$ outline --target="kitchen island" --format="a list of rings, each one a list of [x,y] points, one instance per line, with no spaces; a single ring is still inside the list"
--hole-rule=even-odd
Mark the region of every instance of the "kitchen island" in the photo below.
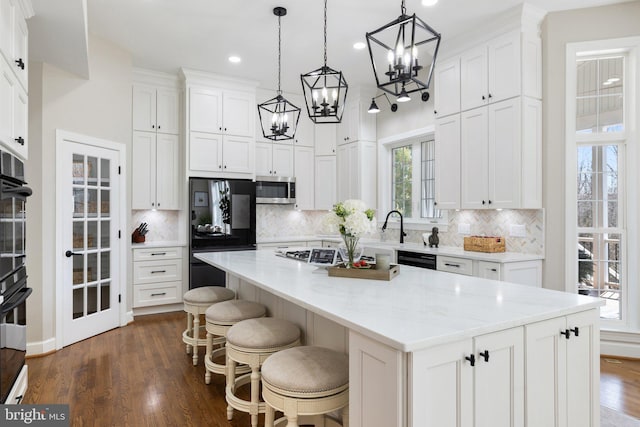
[[[227,286],[235,290],[240,298],[258,301],[268,306],[270,315],[291,320],[303,329],[306,344],[322,345],[350,353],[350,425],[359,427],[536,426],[599,426],[599,300],[584,296],[405,266],[401,266],[400,275],[391,281],[380,281],[329,277],[326,272],[301,262],[277,257],[271,250],[259,251],[202,253],[196,255],[199,259],[227,272]]]

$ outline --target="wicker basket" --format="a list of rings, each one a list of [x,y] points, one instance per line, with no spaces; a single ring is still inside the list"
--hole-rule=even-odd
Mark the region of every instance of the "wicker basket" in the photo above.
[[[494,253],[505,252],[506,248],[505,239],[502,237],[492,237],[474,236],[469,237],[464,237],[464,250],[467,251],[483,252],[488,253]]]

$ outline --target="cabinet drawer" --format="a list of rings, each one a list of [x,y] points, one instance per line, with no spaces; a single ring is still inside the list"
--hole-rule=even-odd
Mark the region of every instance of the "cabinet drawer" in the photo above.
[[[180,303],[182,300],[182,282],[178,281],[168,282],[158,284],[137,285],[133,286],[133,307],[140,307],[176,303]]]
[[[174,259],[178,259],[182,258],[182,247],[159,247],[155,248],[133,249],[133,261],[148,261],[155,260]]]
[[[158,261],[134,262],[134,285],[137,284],[153,283],[173,281],[178,281],[182,280],[182,260],[163,260]]]
[[[478,277],[496,280],[501,280],[501,264],[496,262],[480,261],[478,263],[478,271],[476,275]]]
[[[465,259],[452,257],[442,256],[437,256],[437,270],[472,276],[473,272],[473,264],[472,260]]]

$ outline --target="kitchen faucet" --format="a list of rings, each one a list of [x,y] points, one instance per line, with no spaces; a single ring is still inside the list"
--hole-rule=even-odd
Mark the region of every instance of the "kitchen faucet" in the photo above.
[[[382,227],[382,231],[384,232],[386,230],[389,217],[392,213],[397,213],[400,217],[400,244],[404,243],[404,236],[406,236],[406,233],[404,232],[403,223],[403,217],[401,213],[397,210],[391,210],[387,215],[384,223]]]

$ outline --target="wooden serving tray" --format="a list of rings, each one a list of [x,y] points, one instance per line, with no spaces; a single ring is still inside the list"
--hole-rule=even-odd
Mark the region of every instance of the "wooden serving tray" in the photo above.
[[[381,280],[389,281],[399,275],[399,265],[395,264],[391,264],[389,270],[384,271],[373,268],[368,269],[354,268],[348,268],[341,266],[332,267],[328,268],[328,276],[364,279]]]

